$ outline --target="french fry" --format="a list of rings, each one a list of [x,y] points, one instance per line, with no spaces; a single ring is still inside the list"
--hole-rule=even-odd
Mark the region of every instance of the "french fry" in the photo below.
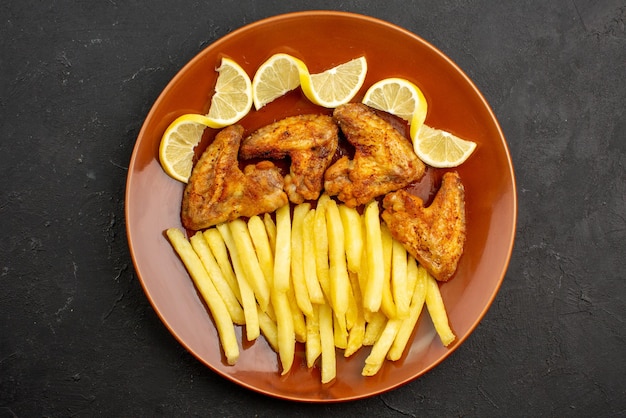
[[[279,353],[278,338],[278,333],[277,326],[276,322],[272,319],[268,313],[261,310],[261,309],[258,305],[257,308],[258,316],[259,320],[260,330],[262,334],[265,338],[270,346],[275,352]]]
[[[344,322],[345,317],[338,317],[334,314],[333,319],[334,343],[335,347],[342,349],[344,349],[347,347],[348,339],[348,332]]]
[[[385,223],[381,223],[381,236],[383,248],[383,259],[385,274],[383,292],[381,302],[381,309],[388,318],[393,318],[397,317],[397,312],[391,289],[391,270],[392,248],[393,239],[389,229]]]
[[[259,216],[251,216],[248,221],[248,228],[260,266],[268,286],[268,290],[273,287],[274,263],[274,257],[270,242],[265,225]]]
[[[408,317],[410,304],[411,295],[407,286],[407,252],[403,245],[398,240],[392,240],[392,256],[391,279],[391,288],[396,308],[397,317],[403,319]]]
[[[304,218],[310,209],[310,203],[303,203],[296,206],[293,213],[291,237],[291,277],[297,302],[300,309],[306,316],[312,315],[312,306],[308,291],[304,273],[303,233]]]
[[[345,316],[349,306],[348,292],[350,286],[346,263],[344,239],[344,231],[337,205],[333,200],[329,200],[326,206],[326,217],[328,234],[329,254],[329,263],[330,267],[329,272],[330,281],[331,305],[337,316],[341,317]]]
[[[436,331],[440,338],[444,346],[447,346],[455,340],[455,336],[449,325],[448,319],[444,303],[436,279],[431,275],[427,273],[427,286],[425,302],[430,316]]]
[[[327,300],[331,300],[329,269],[328,236],[326,221],[326,206],[330,199],[327,194],[323,194],[318,200],[314,220],[314,242],[317,277],[321,288]]]
[[[363,295],[364,302],[364,307],[371,312],[375,312],[379,310],[381,304],[385,275],[383,259],[383,253],[378,202],[374,200],[365,206],[364,217],[366,236],[366,243],[368,255],[368,280]]]
[[[275,289],[280,292],[285,292],[289,289],[290,285],[291,255],[291,217],[289,205],[285,205],[276,211],[276,238],[274,264],[273,284]]]
[[[421,266],[414,269],[410,266],[417,265],[412,257],[408,258],[413,260],[413,264],[409,263],[408,272],[409,282],[414,281],[411,303],[409,313],[409,317],[403,321],[394,341],[387,354],[387,360],[396,361],[401,357],[405,350],[409,339],[422,312],[426,295],[426,270]],[[413,281],[412,277],[416,278]]]
[[[228,255],[228,251],[221,235],[216,228],[211,228],[204,231],[203,235],[209,246],[220,268],[225,279],[241,305],[243,306],[239,285],[230,260]]]
[[[270,290],[266,279],[261,268],[254,246],[251,239],[247,224],[241,218],[237,218],[227,224],[236,247],[242,265],[244,269],[246,279],[254,291],[255,297],[263,311],[266,311],[270,298]]]
[[[295,337],[296,341],[304,343],[306,340],[306,326],[305,317],[299,306],[298,306],[293,286],[291,286],[286,293],[289,302],[292,315],[292,319],[294,326]]]
[[[426,274],[426,270],[421,266],[420,266],[415,258],[408,254],[407,255],[407,292],[410,296],[409,297],[409,303],[411,303],[414,296],[414,291],[419,279],[419,275],[423,275]]]
[[[214,286],[221,297],[231,317],[232,321],[236,324],[241,325],[245,324],[245,319],[243,310],[239,302],[224,277],[220,268],[211,251],[209,246],[201,232],[196,232],[189,240],[192,247],[200,259]]]
[[[321,350],[321,380],[323,384],[330,382],[336,377],[336,355],[334,342],[333,321],[333,312],[328,304],[319,305],[319,321]]]
[[[360,269],[361,260],[363,249],[363,242],[361,222],[361,217],[355,208],[351,208],[341,203],[338,207],[342,222],[345,238],[345,246],[347,265],[348,270],[354,273],[358,273]]]
[[[373,376],[379,371],[392,344],[395,339],[398,332],[403,321],[397,318],[395,318],[387,321],[387,322],[380,336],[373,346],[369,356],[366,358],[364,367],[362,371],[362,376]]]
[[[241,261],[240,256],[228,225],[229,224],[223,223],[216,226],[229,252],[231,261],[233,266],[241,294],[242,300],[242,305],[246,322],[246,337],[248,341],[254,341],[260,334],[260,328],[257,309],[257,302],[252,288],[245,277],[245,271]]]
[[[281,375],[285,375],[292,368],[295,352],[295,335],[293,319],[289,301],[286,292],[280,292],[273,288],[272,295],[272,302],[276,316],[277,332],[277,342],[279,358],[281,363],[282,371]]]
[[[325,303],[324,295],[317,275],[316,259],[315,254],[315,218],[316,210],[312,208],[305,216],[303,220],[303,272],[306,285],[311,303],[316,304],[321,304]]]
[[[306,318],[306,324],[307,334],[305,347],[306,361],[309,368],[313,367],[314,363],[321,354],[321,345],[319,323],[319,304],[313,304],[313,315]]]
[[[176,228],[171,228],[166,231],[167,236],[175,250],[178,254],[186,267],[196,286],[202,295],[207,304],[215,322],[221,344],[228,364],[233,365],[236,363],[239,357],[239,349],[233,323],[229,313],[224,303],[208,275],[201,261],[184,235],[183,232]]]
[[[381,334],[388,319],[381,311],[377,311],[370,314],[370,318],[366,324],[365,333],[363,343],[363,345],[367,346],[372,345],[377,341]]]
[[[350,329],[348,336],[347,346],[344,352],[344,357],[349,357],[362,347],[365,333],[365,321],[362,303],[362,298],[357,274],[351,273],[349,276],[354,297],[356,312],[356,318],[353,325]]]
[[[269,213],[265,213],[263,219],[263,223],[264,223],[272,251],[275,251],[276,245],[276,233],[277,235],[276,225],[274,221]]]

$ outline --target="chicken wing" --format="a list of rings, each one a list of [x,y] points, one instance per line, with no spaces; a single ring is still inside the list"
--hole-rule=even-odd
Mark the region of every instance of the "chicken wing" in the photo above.
[[[234,125],[224,129],[217,134],[214,140],[206,149],[194,167],[183,195],[181,216],[183,225],[188,229],[199,230],[243,216],[248,217],[267,212],[271,212],[288,203],[287,197],[283,190],[284,180],[277,167],[269,161],[263,161],[256,164],[245,166],[243,173],[239,167],[237,156],[243,133],[243,127]]]
[[[336,108],[333,115],[347,139],[355,148],[354,158],[350,160],[347,156],[341,158],[326,170],[324,188],[329,195],[336,196],[348,206],[355,207],[367,203],[376,197],[401,188],[421,178],[425,171],[425,167],[415,154],[410,141],[389,123],[380,117],[371,108],[359,103],[350,103]]]
[[[318,198],[322,188],[324,173],[336,151],[338,142],[338,128],[330,116],[320,115],[301,115],[286,118],[259,129],[244,140],[240,150],[240,156],[245,159],[254,158],[283,158],[288,155],[291,159],[290,173],[285,176],[285,189],[290,201],[297,204],[307,200],[313,200]]]
[[[464,189],[459,176],[456,172],[447,172],[443,177],[441,186],[429,207],[425,207],[422,199],[403,190],[388,194],[383,201],[384,210],[381,216],[389,228],[393,237],[404,245],[408,252],[416,258],[437,280],[446,281],[450,279],[455,272],[462,253],[466,237],[466,227],[464,193]]]

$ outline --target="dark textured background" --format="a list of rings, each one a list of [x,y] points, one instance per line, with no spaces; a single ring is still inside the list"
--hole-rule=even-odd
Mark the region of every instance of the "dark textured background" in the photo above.
[[[626,114],[626,3],[622,0],[581,1],[545,1],[429,0],[383,2],[349,1],[291,1],[62,1],[4,0],[0,8],[0,417],[71,416],[523,416],[626,416],[625,276],[626,270]],[[450,358],[425,376],[392,392],[361,401],[334,405],[293,404],[268,398],[239,387],[211,372],[183,349],[166,330],[147,301],[134,272],[125,237],[124,194],[127,167],[138,131],[154,100],[177,71],[200,50],[227,32],[264,17],[294,10],[327,8],[358,12],[384,19],[417,33],[447,54],[474,80],[492,106],[508,139],[518,181],[519,213],[516,246],[505,281],[490,311],[475,332]]]

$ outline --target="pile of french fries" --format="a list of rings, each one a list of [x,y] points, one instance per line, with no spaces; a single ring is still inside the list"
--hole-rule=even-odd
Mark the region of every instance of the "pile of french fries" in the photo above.
[[[378,372],[386,359],[396,361],[402,355],[425,304],[442,343],[447,346],[454,340],[437,282],[391,235],[385,224],[380,221],[378,204],[375,200],[365,207],[362,214],[323,195],[314,209],[306,202],[292,208],[288,205],[277,210],[274,218],[269,214],[231,221],[195,234],[188,240],[183,232],[175,227],[165,231],[206,303],[214,320],[227,363],[233,365],[239,358],[239,348],[235,333],[235,325],[245,325],[246,337],[250,342],[263,334],[271,347],[278,353],[283,375],[289,372],[293,364],[296,342],[305,343],[306,364],[310,369],[319,361],[322,383],[327,383],[336,378],[336,348],[342,349],[344,357],[349,357],[364,346],[372,346],[361,374],[370,377]]]

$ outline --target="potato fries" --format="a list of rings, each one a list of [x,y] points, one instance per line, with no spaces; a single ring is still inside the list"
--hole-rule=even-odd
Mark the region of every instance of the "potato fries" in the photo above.
[[[246,278],[246,274],[238,251],[230,230],[227,224],[219,224],[217,228],[225,244],[228,249],[241,294],[242,302],[246,324],[246,333],[248,341],[254,341],[260,334],[260,329],[256,301],[254,293]]]
[[[237,219],[197,233],[188,240],[177,228],[167,229],[167,235],[206,303],[214,320],[228,364],[234,364],[240,355],[233,324],[246,325],[246,338],[251,341],[263,335],[272,349],[278,353],[281,374],[286,375],[293,368],[296,343],[305,343],[305,361],[308,368],[320,367],[322,384],[332,382],[336,377],[336,349],[342,349],[344,357],[350,357],[363,348],[370,350],[362,370],[362,376],[372,376],[378,373],[386,361],[397,361],[405,352],[419,318],[426,307],[442,343],[447,347],[456,338],[450,327],[438,282],[392,237],[386,225],[380,221],[378,203],[374,201],[364,207],[363,214],[322,195],[314,208],[307,202],[291,207],[287,205],[277,210],[274,215],[254,216],[245,221]]]
[[[364,218],[366,237],[366,242],[368,266],[368,277],[363,295],[364,299],[363,303],[365,308],[371,312],[375,312],[379,310],[381,303],[384,286],[385,270],[385,264],[380,262],[383,258],[383,251],[378,202],[374,201],[365,206]]]
[[[229,313],[223,301],[219,295],[200,259],[189,242],[185,237],[181,230],[174,228],[169,228],[166,233],[172,245],[185,265],[195,284],[208,306],[217,328],[222,347],[228,363],[232,365],[235,364],[239,357],[239,349],[235,333],[234,326]]]
[[[437,281],[433,276],[427,273],[427,285],[426,298],[425,298],[427,309],[431,317],[434,326],[444,346],[447,346],[455,340],[455,336],[449,325],[448,319]]]

